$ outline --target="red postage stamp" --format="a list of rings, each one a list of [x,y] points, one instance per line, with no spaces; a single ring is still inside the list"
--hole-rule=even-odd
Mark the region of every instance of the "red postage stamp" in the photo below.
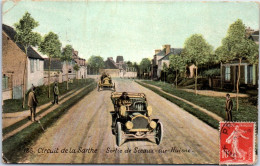
[[[251,122],[220,122],[220,157],[219,164],[253,164],[255,160],[255,123]]]

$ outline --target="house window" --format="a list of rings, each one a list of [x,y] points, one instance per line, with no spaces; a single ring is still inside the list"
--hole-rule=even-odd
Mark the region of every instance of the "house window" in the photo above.
[[[68,73],[72,73],[72,70],[70,69],[69,68]]]
[[[39,65],[39,59],[36,60],[36,66],[38,72],[40,68]]]
[[[230,74],[231,76],[230,70],[230,66],[226,66],[225,69],[225,81],[230,81]]]
[[[30,67],[31,73],[34,73],[34,60],[32,59],[30,59]]]
[[[248,67],[248,83],[252,84],[253,82],[253,66],[251,65],[249,66]]]

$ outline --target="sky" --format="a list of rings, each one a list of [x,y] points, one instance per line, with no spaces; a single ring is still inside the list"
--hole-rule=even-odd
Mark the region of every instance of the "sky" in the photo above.
[[[13,27],[14,23],[18,22],[27,10],[35,20],[39,22],[39,26],[33,30],[39,32],[42,36],[51,31],[57,34],[64,47],[67,44],[71,44],[75,50],[79,51],[79,56],[86,59],[93,55],[101,55],[106,60],[108,56],[116,59],[116,56],[120,55],[124,56],[124,60],[129,60],[133,62],[139,62],[144,58],[153,58],[155,49],[160,49],[165,44],[170,44],[172,48],[183,48],[185,40],[193,34],[197,33],[202,34],[209,44],[216,48],[221,45],[221,41],[226,35],[229,25],[238,19],[242,19],[243,23],[253,29],[259,29],[259,7],[257,3],[253,2],[203,2],[143,1],[45,1],[16,1],[16,4],[12,1],[8,1],[3,4],[2,11],[2,22]]]

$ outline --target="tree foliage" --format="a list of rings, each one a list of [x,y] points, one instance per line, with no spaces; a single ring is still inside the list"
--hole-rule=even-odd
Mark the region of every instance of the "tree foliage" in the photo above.
[[[88,66],[91,68],[96,70],[104,68],[105,66],[103,58],[100,56],[96,56],[92,55],[89,59],[88,62]]]
[[[68,62],[72,61],[73,57],[72,59],[73,51],[73,47],[70,45],[66,45],[64,49],[63,50],[61,56],[62,54],[61,59],[63,61]]]
[[[170,58],[170,69],[171,67],[174,71],[175,69],[175,74],[176,80],[175,78],[176,83],[176,87],[177,87],[178,77],[181,73],[185,72],[187,63],[187,61],[184,56],[178,55],[172,55],[174,54],[170,55],[169,60]]]
[[[143,58],[141,62],[140,61],[140,65],[139,68],[141,73],[146,73],[151,71],[151,61],[147,58]]]
[[[212,61],[212,57],[213,47],[209,44],[206,41],[201,34],[194,34],[185,41],[184,48],[185,52],[185,56],[187,60],[188,61],[195,64],[196,68],[195,83],[195,91],[197,95],[197,78],[198,70],[199,66],[207,63],[211,61]]]
[[[196,66],[207,63],[211,58],[210,56],[212,55],[213,47],[209,44],[206,41],[201,34],[194,34],[185,41],[184,48],[187,60],[190,62],[194,63]]]
[[[61,41],[60,43],[58,35],[52,32],[50,32],[44,36],[39,48],[39,49],[42,53],[47,55],[49,58],[56,57],[60,57],[61,53]]]
[[[15,38],[16,42],[17,42],[24,46],[24,47],[27,53],[27,48],[30,46],[35,46],[39,45],[39,44],[41,40],[41,35],[38,33],[33,31],[34,28],[38,27],[39,23],[32,18],[30,13],[26,12],[23,17],[19,20],[19,22],[14,24],[16,32]]]
[[[222,45],[216,49],[216,53],[221,61],[226,62],[231,60],[240,59],[247,59],[252,63],[258,63],[258,46],[255,42],[250,39],[249,40],[246,36],[246,28],[242,21],[243,20],[238,19],[237,21],[230,25],[226,36],[222,41]]]

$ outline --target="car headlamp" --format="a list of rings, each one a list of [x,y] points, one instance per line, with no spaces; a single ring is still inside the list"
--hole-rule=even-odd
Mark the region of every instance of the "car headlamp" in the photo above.
[[[156,124],[157,125],[155,121],[151,121],[150,124],[149,124],[152,129],[156,128]]]
[[[127,121],[125,125],[127,129],[132,129],[133,127],[133,123],[131,121]]]

